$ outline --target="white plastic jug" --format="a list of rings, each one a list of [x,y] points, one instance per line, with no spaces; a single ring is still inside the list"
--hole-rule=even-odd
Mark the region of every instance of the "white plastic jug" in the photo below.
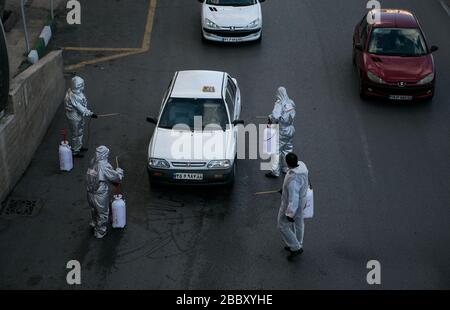
[[[279,138],[278,125],[272,125],[264,129],[263,135],[263,153],[268,155],[277,154],[278,154],[279,144]]]
[[[125,202],[122,198],[122,195],[118,194],[119,195],[114,195],[114,200],[111,207],[112,209],[112,227],[115,228],[124,228],[126,225],[126,206]]]
[[[68,143],[68,141],[62,141],[59,147],[59,151],[60,169],[62,171],[71,171],[73,168],[73,158],[71,148]]]

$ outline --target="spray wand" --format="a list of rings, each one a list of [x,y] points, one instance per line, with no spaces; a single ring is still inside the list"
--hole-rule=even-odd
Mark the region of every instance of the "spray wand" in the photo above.
[[[65,129],[63,129],[59,132],[62,134],[63,138],[63,142],[68,144],[67,137],[67,130]]]
[[[116,188],[116,195],[120,195],[121,193],[121,187],[120,183],[115,186]],[[119,161],[117,156],[115,157],[116,165],[116,169],[119,168],[120,168],[119,165]]]

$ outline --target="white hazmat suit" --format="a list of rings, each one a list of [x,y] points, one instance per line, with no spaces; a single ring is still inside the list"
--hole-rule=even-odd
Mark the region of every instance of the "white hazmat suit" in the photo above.
[[[93,116],[93,112],[87,108],[87,100],[83,92],[84,88],[84,80],[78,76],[72,77],[71,86],[67,91],[64,101],[65,101],[66,116],[69,123],[69,127],[72,137],[72,148],[74,155],[78,154],[82,148],[83,142],[83,135],[85,122],[84,117]]]
[[[288,96],[286,89],[283,87],[279,87],[277,91],[275,104],[271,115],[269,115],[269,120],[274,124],[278,124],[279,128],[279,148],[277,153],[271,155],[271,173],[275,176],[280,176],[281,168],[285,173],[287,170],[287,166],[285,160],[285,156],[289,153],[293,152],[293,139],[295,132],[294,121],[296,114],[296,105]]]
[[[278,227],[285,242],[291,251],[297,251],[303,248],[304,225],[303,210],[306,204],[306,196],[309,183],[308,174],[308,170],[304,162],[298,161],[298,167],[289,169],[285,177],[283,185],[281,203],[278,216]],[[295,222],[290,222],[287,217],[293,218]]]
[[[109,149],[104,146],[99,146],[96,150],[95,157],[92,159],[91,166],[87,171],[87,196],[88,202],[91,207],[92,217],[92,221],[91,226],[94,226],[94,234],[96,238],[101,238],[105,236],[107,231],[107,226],[109,219],[109,206],[110,202],[109,187],[110,184],[120,184],[124,176],[124,171],[120,168],[113,169],[113,167],[108,163]]]

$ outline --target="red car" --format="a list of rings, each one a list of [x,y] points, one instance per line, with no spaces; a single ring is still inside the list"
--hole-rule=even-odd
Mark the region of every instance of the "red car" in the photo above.
[[[357,66],[359,77],[359,90],[361,98],[376,97],[394,100],[409,100],[432,99],[435,92],[436,71],[432,53],[439,49],[435,46],[429,47],[417,18],[411,12],[404,10],[383,9],[368,11],[372,16],[365,15],[361,22],[355,28],[353,40],[353,63]]]

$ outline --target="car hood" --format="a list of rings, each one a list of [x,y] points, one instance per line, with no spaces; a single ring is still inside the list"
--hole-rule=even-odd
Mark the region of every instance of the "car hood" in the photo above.
[[[216,24],[222,27],[227,27],[231,26],[240,27],[244,27],[246,26],[255,20],[261,17],[260,4],[254,4],[256,5],[244,6],[240,7],[226,6],[219,6],[205,5],[203,11],[204,17],[209,19]]]
[[[365,57],[366,61],[367,69],[375,74],[387,82],[397,82],[401,81],[408,82],[416,82],[422,79],[428,75],[434,72],[434,67],[432,55],[428,55],[417,57],[384,56],[367,54]]]
[[[233,130],[221,131],[197,131],[193,132],[189,131],[183,131],[157,128],[150,143],[148,151],[148,157],[170,160],[182,160],[196,161],[220,159],[234,159],[234,153]]]

